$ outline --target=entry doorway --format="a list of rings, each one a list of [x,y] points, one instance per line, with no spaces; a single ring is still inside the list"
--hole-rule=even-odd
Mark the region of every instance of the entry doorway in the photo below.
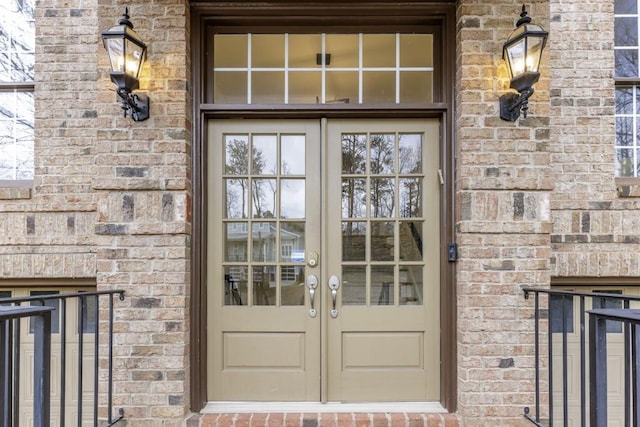
[[[207,397],[209,401],[297,401],[316,402],[437,401],[440,397],[440,207],[441,175],[439,165],[441,140],[439,119],[323,120],[213,120],[208,124],[207,155],[208,172],[207,297],[207,358],[208,366]]]

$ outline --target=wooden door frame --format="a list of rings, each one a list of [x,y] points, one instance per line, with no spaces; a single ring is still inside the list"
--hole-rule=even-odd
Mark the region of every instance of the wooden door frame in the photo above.
[[[198,413],[206,404],[206,314],[207,250],[205,237],[207,233],[207,204],[206,125],[208,120],[226,118],[415,118],[438,117],[441,121],[442,146],[440,160],[444,181],[440,202],[441,280],[440,326],[441,332],[441,369],[440,402],[450,413],[457,410],[457,370],[456,295],[455,264],[447,261],[447,244],[455,242],[454,133],[455,38],[455,1],[415,0],[404,2],[400,8],[396,1],[286,0],[260,0],[253,2],[191,0],[191,49],[193,128],[192,161],[192,215],[190,315],[190,394],[191,410]],[[433,103],[408,106],[369,105],[271,106],[265,109],[249,105],[217,105],[212,103],[205,83],[206,70],[210,67],[205,50],[207,37],[214,26],[218,28],[231,26],[257,30],[279,32],[313,28],[324,31],[347,25],[352,30],[379,32],[382,25],[388,31],[435,27],[439,28],[439,36],[434,43],[438,65],[433,87],[441,88]]]

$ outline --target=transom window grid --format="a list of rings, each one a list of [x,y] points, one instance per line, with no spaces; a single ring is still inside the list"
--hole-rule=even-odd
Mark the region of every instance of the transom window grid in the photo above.
[[[33,179],[34,161],[34,98],[33,94],[34,86],[35,28],[34,0],[8,0],[0,4],[0,182],[29,181]]]
[[[615,102],[616,134],[615,147],[616,157],[615,174],[619,177],[638,177],[640,173],[640,144],[638,140],[638,135],[640,128],[640,106],[638,102],[640,85],[639,60],[640,45],[639,40],[639,24],[640,20],[638,0],[616,0],[614,8],[615,17],[614,36],[615,73],[616,83]]]
[[[342,134],[342,274],[344,285],[342,302],[346,305],[396,305],[423,305],[423,276],[424,270],[423,247],[423,229],[425,222],[422,206],[424,174],[421,159],[423,135],[395,133],[385,134]]]
[[[224,136],[225,152],[225,171],[223,176],[226,206],[223,224],[225,232],[224,247],[225,305],[272,306],[304,305],[304,285],[305,215],[305,178],[304,161],[305,135],[276,134],[240,134]]]
[[[288,34],[249,34],[219,34],[214,36],[214,59],[213,70],[214,104],[372,104],[377,103],[404,104],[433,102],[433,34]]]

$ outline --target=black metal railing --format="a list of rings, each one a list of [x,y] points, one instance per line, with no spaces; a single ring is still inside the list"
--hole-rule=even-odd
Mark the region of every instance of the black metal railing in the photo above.
[[[115,416],[113,408],[113,350],[114,298],[124,299],[124,292],[119,290],[113,291],[85,292],[62,294],[49,291],[35,292],[27,297],[0,298],[0,303],[7,318],[1,324],[0,345],[0,382],[2,397],[0,401],[0,427],[31,425],[26,419],[33,417],[33,426],[48,426],[51,418],[60,426],[83,425],[99,426],[99,394],[106,394],[106,413],[102,416],[105,426],[112,426],[123,418],[124,414],[121,408]],[[41,321],[33,320],[41,316],[40,311],[49,312],[51,318],[42,338]],[[30,385],[24,380],[31,376],[35,385],[41,380],[50,391],[34,388],[32,397]],[[101,360],[106,360],[106,380],[99,378]],[[45,424],[35,424],[36,417],[45,418]],[[35,368],[26,362],[34,354]],[[39,366],[51,367],[50,374]],[[30,317],[27,311],[35,311],[36,317]],[[24,375],[27,369],[35,369],[28,375]],[[43,397],[47,402],[40,402]]]
[[[640,296],[606,292],[581,292],[523,287],[525,299],[534,298],[534,311],[535,401],[533,407],[525,407],[525,418],[534,424],[541,427],[566,426],[575,426],[586,427],[590,425],[589,418],[590,399],[595,398],[590,390],[589,357],[589,346],[595,346],[595,342],[589,339],[589,310],[612,309],[629,310],[632,306],[640,308]],[[616,338],[617,345],[622,346],[624,369],[629,367],[634,356],[631,343],[631,329],[627,324],[606,320],[606,334]],[[631,379],[622,373],[619,381],[624,381],[624,389],[622,397],[625,402],[631,402],[635,394]],[[620,425],[630,426],[631,409],[627,405]],[[640,425],[636,420],[636,427]]]
[[[640,426],[640,379],[638,375],[640,371],[640,310],[628,309],[598,309],[589,311],[590,360],[589,364],[590,382],[590,427],[607,427],[609,418],[607,401],[608,397],[608,363],[607,322],[618,322],[624,325],[625,362],[624,367],[625,386],[628,391],[625,395],[624,408],[624,426]]]

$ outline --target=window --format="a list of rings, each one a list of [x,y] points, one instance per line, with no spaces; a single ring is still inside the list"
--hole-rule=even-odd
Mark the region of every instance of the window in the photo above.
[[[35,25],[34,10],[35,0],[5,0],[0,3],[0,182],[33,180],[34,160],[34,61],[35,51]]]
[[[213,99],[216,104],[402,104],[434,102],[434,34],[399,33],[377,34],[360,33],[354,34],[249,34],[217,34],[213,36],[214,53],[212,74],[209,78],[213,91]]]

